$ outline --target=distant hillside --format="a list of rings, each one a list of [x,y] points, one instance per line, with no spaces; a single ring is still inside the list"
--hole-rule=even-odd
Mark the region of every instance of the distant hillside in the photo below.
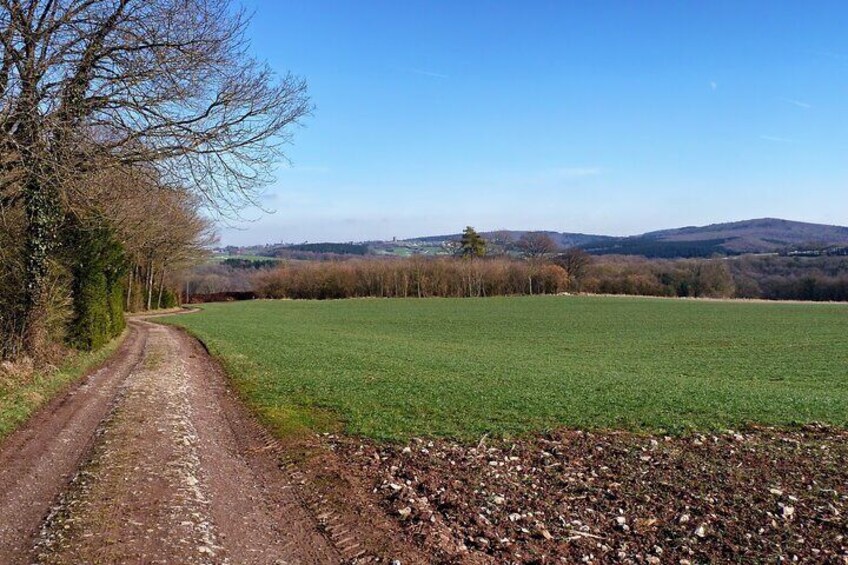
[[[790,221],[780,219],[765,218],[697,227],[686,227],[651,232],[641,235],[580,245],[592,254],[623,254],[644,255],[650,257],[702,257],[718,254],[766,253],[789,252],[799,250],[823,249],[848,245],[848,227],[843,227]]]
[[[567,248],[612,241],[620,238],[608,236],[578,233],[547,231],[534,231],[531,233],[543,233],[551,237],[557,245],[564,249]],[[507,236],[513,241],[517,241],[525,234],[531,232],[528,230],[499,230],[501,231],[481,232],[481,235],[488,240],[496,240]],[[447,241],[458,241],[461,237],[460,233],[445,235],[421,237],[408,240],[413,242],[432,243],[436,244]]]
[[[308,243],[288,245],[279,247],[274,250],[275,256],[284,256],[293,252],[302,252],[318,254],[359,255],[366,255],[369,250],[368,246],[364,244],[344,243],[334,243],[326,242],[324,243]]]
[[[769,218],[710,225],[703,227],[689,227],[651,232],[642,237],[653,237],[667,241],[693,241],[709,239],[726,239],[725,248],[735,252],[759,252],[791,248],[823,247],[848,244],[848,227],[824,225]]]
[[[764,218],[703,226],[693,226],[655,231],[639,235],[623,237],[555,231],[533,232],[548,234],[561,249],[579,247],[590,253],[600,255],[607,254],[640,255],[648,257],[667,258],[707,257],[715,255],[734,255],[750,253],[843,254],[848,246],[848,227],[825,225],[769,218]],[[444,255],[453,253],[460,233],[420,237],[405,240],[375,241],[356,243],[325,243],[290,245],[271,245],[223,249],[229,253],[241,256],[247,253],[269,257],[309,258],[315,255],[363,255],[368,254],[388,256],[429,255]],[[500,230],[481,233],[495,249],[506,250],[511,253],[520,253],[514,245],[528,230]]]

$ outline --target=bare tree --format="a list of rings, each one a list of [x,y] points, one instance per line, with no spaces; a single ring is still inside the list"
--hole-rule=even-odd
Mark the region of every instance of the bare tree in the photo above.
[[[557,250],[557,245],[549,235],[543,232],[527,232],[521,236],[518,242],[518,247],[528,256],[534,258],[544,257],[553,253]]]
[[[24,299],[26,346],[32,351],[40,340],[48,263],[70,191],[81,187],[72,180],[85,173],[117,166],[141,166],[137,170],[152,176],[151,186],[193,190],[212,209],[225,214],[252,200],[258,187],[268,180],[271,165],[282,156],[280,150],[291,134],[290,127],[310,111],[305,82],[290,75],[277,79],[267,66],[249,57],[244,32],[247,19],[226,0],[0,0],[0,202],[4,207],[20,205],[24,208],[26,261]]]
[[[490,254],[502,256],[507,256],[512,247],[516,244],[511,233],[505,229],[500,229],[491,233],[487,242],[490,248]]]
[[[572,287],[579,289],[581,283],[592,260],[590,254],[579,248],[573,247],[558,255],[551,262],[562,267],[566,270]]]

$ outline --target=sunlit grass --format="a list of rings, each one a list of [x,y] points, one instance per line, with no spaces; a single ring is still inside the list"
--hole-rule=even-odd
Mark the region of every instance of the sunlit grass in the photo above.
[[[201,313],[168,319],[201,337],[213,353],[222,358],[240,391],[268,422],[284,433],[303,428],[326,429],[341,425],[349,433],[381,439],[400,439],[410,436],[478,437],[483,434],[510,435],[562,426],[589,429],[605,428],[674,433],[695,429],[737,428],[748,423],[787,425],[817,421],[842,426],[848,422],[848,307],[842,305],[745,303],[601,297],[518,297],[514,298],[314,301],[262,301],[206,305]]]

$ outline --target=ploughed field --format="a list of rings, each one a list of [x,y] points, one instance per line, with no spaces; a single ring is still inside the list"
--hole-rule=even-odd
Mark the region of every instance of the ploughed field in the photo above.
[[[200,313],[169,320],[197,334],[228,367],[237,386],[268,423],[283,433],[298,429],[339,430],[377,440],[403,440],[412,437],[443,437],[466,440],[483,436],[505,437],[560,428],[591,430],[611,429],[658,433],[738,429],[749,424],[788,426],[815,422],[844,427],[848,419],[848,307],[841,305],[703,301],[610,297],[547,297],[466,299],[307,301],[261,301],[205,305]]]

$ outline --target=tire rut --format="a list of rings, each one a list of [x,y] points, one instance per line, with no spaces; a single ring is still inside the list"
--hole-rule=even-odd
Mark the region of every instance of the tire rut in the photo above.
[[[199,342],[178,329],[134,318],[123,343],[109,360],[50,402],[0,445],[0,564],[41,563],[55,565],[75,563],[255,563],[300,564],[323,563],[385,563],[400,555],[404,564],[429,562],[391,527],[369,493],[344,470],[347,464],[321,445],[306,448],[320,455],[311,462],[301,459],[303,444],[287,445],[272,436],[231,390],[221,369]]]
[[[338,563],[346,560],[302,502],[273,457],[244,453],[244,435],[258,439],[262,431],[250,428],[250,417],[229,394],[222,377],[197,343],[173,328],[137,321],[132,324],[148,337],[144,352],[124,382],[113,411],[100,427],[90,457],[42,529],[30,558],[44,564],[92,562],[195,563]]]
[[[146,334],[131,326],[127,336],[114,355],[97,369],[51,401],[0,445],[0,563],[9,564],[28,563],[29,548],[43,521],[54,503],[76,473],[93,443],[97,426],[109,412],[116,398],[119,387],[138,361],[145,346]]]

